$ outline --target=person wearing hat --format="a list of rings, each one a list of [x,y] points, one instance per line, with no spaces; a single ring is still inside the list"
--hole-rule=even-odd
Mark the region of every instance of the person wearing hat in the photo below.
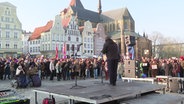
[[[105,40],[105,42],[103,46],[103,48],[101,52],[106,55],[107,58],[106,63],[107,61],[107,66],[109,73],[109,77],[110,85],[115,86],[116,86],[117,70],[118,63],[120,59],[120,56],[118,46],[108,35]]]

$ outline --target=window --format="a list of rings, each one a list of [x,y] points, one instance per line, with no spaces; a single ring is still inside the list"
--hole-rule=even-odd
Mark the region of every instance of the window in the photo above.
[[[113,31],[115,31],[115,24],[113,24]]]
[[[0,49],[1,47],[1,40],[0,42]]]
[[[68,38],[68,41],[72,40],[71,39],[70,35]]]
[[[1,20],[2,21],[4,21],[4,17],[2,15]]]
[[[54,43],[52,46],[52,50],[55,50],[56,48],[55,49],[56,45]]]
[[[6,22],[9,22],[10,20],[7,16],[5,19]]]
[[[84,45],[84,48],[86,48],[86,42]]]
[[[38,52],[38,48],[36,46],[35,48],[35,52]]]
[[[6,32],[6,38],[10,38],[10,32]]]
[[[14,44],[14,49],[17,49],[17,44]]]
[[[92,35],[91,34],[91,32],[88,32],[88,36]]]
[[[50,50],[50,44],[48,44],[48,50]]]
[[[40,52],[40,47],[38,47],[38,52]]]
[[[127,31],[128,27],[128,20],[125,20],[124,25],[124,29],[126,29]]]
[[[10,45],[7,41],[5,45],[7,49],[8,47],[9,49]]]
[[[16,25],[14,25],[14,29],[16,29]]]
[[[110,24],[110,33],[112,30],[112,24]]]
[[[44,52],[44,45],[45,47],[44,43],[42,49]]]
[[[47,43],[45,46],[45,50],[47,50]]]
[[[79,40],[78,36],[76,39],[77,43]]]
[[[70,51],[70,48],[68,43],[67,46],[67,51]]]
[[[18,37],[18,33],[16,32],[14,32],[14,38],[17,39]]]
[[[1,29],[0,32],[0,39],[2,37],[1,34]]]
[[[4,28],[9,29],[10,27],[10,25],[8,24],[4,25],[7,27]]]
[[[30,52],[32,52],[32,47],[30,47]]]
[[[59,41],[59,34],[57,34],[56,40]]]
[[[33,52],[35,52],[35,47],[33,47]]]

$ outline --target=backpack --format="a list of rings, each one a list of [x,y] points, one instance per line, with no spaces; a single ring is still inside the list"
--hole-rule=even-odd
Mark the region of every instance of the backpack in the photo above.
[[[55,98],[53,96],[49,98],[44,98],[42,104],[55,104]]]

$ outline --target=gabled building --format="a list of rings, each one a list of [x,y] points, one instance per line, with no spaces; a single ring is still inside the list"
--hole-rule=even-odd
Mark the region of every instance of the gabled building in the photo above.
[[[104,24],[98,23],[96,28],[94,28],[94,54],[95,56],[99,56],[101,53],[102,47],[103,49],[103,45],[105,42],[105,38],[106,36],[105,31],[103,25]]]
[[[16,57],[22,54],[22,41],[19,40],[21,40],[22,32],[22,25],[17,16],[16,9],[16,7],[10,3],[6,2],[2,2],[1,4],[0,2],[0,57],[7,57],[11,56],[12,57]]]
[[[65,32],[63,28],[61,19],[59,15],[57,15],[56,14],[55,19],[53,22],[52,20],[50,21],[44,26],[36,28],[35,29],[33,33],[30,37],[29,39],[30,43],[30,54],[33,55],[41,55],[41,54],[45,56],[46,57],[54,57],[55,55],[56,45],[58,48],[59,53],[61,53],[62,47],[63,47]],[[37,53],[36,49],[40,52],[41,53]],[[63,55],[61,54],[59,54],[59,58],[60,57]],[[39,43],[40,44],[35,44],[35,43]]]
[[[40,55],[42,50],[44,50],[45,47],[41,44],[41,34],[45,34],[51,31],[49,30],[51,29],[53,25],[53,21],[49,21],[45,26],[43,26],[35,28],[35,29],[32,35],[30,36],[29,41],[29,46],[30,50],[29,48],[30,53],[29,51],[30,54],[35,56]],[[50,34],[48,39],[50,40],[51,39],[51,35]],[[42,49],[40,49],[41,45],[43,46]]]
[[[83,56],[89,57],[93,57],[94,53],[94,31],[92,27],[92,23],[90,21],[86,21],[84,24],[84,25],[85,26],[81,27],[80,31],[81,29],[82,41],[83,44],[82,48]]]
[[[56,15],[54,21],[52,21],[52,23],[49,29],[47,30],[49,31],[42,32],[41,35],[41,54],[42,54],[47,57],[55,57],[55,52],[57,46],[58,49],[58,57],[62,57],[62,56],[61,52],[62,54],[63,43],[65,39],[65,30],[63,29],[62,22],[60,15]]]
[[[78,45],[82,43],[82,37],[80,33],[79,28],[77,24],[77,20],[76,16],[71,16],[67,18],[63,18],[62,20],[62,24],[65,31],[64,43],[66,44],[66,53],[68,57],[69,57],[73,56],[77,54],[77,55],[81,55],[81,49],[80,47],[78,51],[77,49]]]

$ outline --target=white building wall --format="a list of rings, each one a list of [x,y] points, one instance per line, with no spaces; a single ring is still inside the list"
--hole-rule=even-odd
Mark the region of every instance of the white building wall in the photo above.
[[[82,39],[83,45],[82,51],[84,54],[83,55],[87,57],[93,57],[94,53],[94,42],[93,44],[94,40],[94,33],[91,22],[90,21],[86,21],[84,24],[84,29],[82,33],[82,37],[83,41]]]
[[[75,16],[74,16],[72,17],[71,18],[71,19],[67,28],[66,27],[66,32],[67,30],[64,40],[65,44],[66,42],[67,50],[67,54],[68,56],[72,56],[74,54],[80,55],[82,54],[81,51],[81,47],[80,50],[77,52],[77,45],[81,44],[82,42],[82,41],[79,29],[78,28],[77,21]],[[74,47],[74,52],[72,49],[73,45]]]
[[[0,56],[6,57],[7,56],[11,56],[16,57],[18,53],[19,55],[22,54],[22,41],[19,40],[21,40],[22,32],[22,25],[19,20],[16,14],[16,7],[13,5],[7,2],[3,2],[1,3],[0,4],[0,48],[1,46],[0,52]]]
[[[31,35],[31,32],[24,32],[22,35],[22,52],[23,54],[27,54],[29,51],[29,41],[28,40]]]

